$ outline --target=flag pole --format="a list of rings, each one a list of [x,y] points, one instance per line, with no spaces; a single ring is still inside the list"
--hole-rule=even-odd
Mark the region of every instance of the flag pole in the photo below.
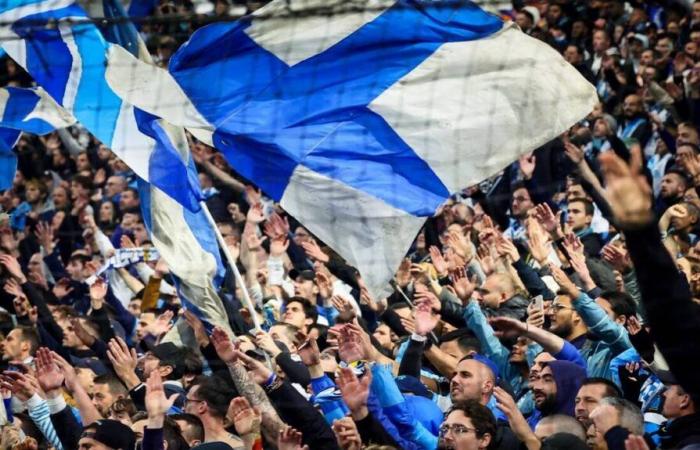
[[[235,277],[236,283],[240,287],[243,294],[243,304],[250,312],[254,327],[256,331],[263,331],[253,303],[243,279],[237,267],[236,262],[230,252],[218,228],[216,223],[205,202],[201,200],[200,205],[213,229],[220,247],[223,251],[225,257]]]

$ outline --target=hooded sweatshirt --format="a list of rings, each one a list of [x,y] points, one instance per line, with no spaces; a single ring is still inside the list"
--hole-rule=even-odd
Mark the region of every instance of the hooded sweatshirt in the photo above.
[[[586,370],[574,363],[567,361],[557,361],[546,362],[546,366],[550,368],[557,388],[554,409],[548,412],[547,415],[562,414],[574,417],[575,399],[577,393],[586,377]],[[537,410],[527,420],[533,431],[537,424],[544,416],[541,411]]]

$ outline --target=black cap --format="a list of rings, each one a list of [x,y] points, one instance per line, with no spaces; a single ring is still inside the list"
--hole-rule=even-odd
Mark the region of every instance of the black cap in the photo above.
[[[305,270],[299,271],[295,269],[291,269],[293,270],[290,270],[289,275],[292,280],[296,280],[300,277],[304,280],[314,281],[316,277],[314,271],[312,270]]]
[[[161,365],[168,365],[172,367],[173,372],[172,379],[179,379],[184,375],[185,365],[186,349],[177,346],[171,342],[165,342],[167,343],[162,343],[154,347],[151,352],[160,362]]]
[[[127,426],[118,421],[104,419],[106,420],[99,420],[89,425],[82,434],[81,438],[90,438],[101,443],[110,448],[116,450],[131,450],[135,448],[136,441],[136,437],[133,431]]]
[[[673,374],[670,370],[665,370],[659,369],[654,371],[655,374],[663,384],[669,386],[674,385],[678,385],[679,383]]]

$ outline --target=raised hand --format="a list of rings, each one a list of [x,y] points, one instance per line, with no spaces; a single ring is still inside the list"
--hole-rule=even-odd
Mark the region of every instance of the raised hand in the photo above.
[[[432,263],[436,270],[439,277],[441,278],[447,276],[448,272],[448,265],[439,249],[435,246],[430,246],[429,251]]]
[[[274,358],[282,352],[278,346],[275,343],[271,335],[264,331],[261,330],[256,333],[255,342],[258,347],[264,351],[273,358]]]
[[[609,243],[602,249],[602,259],[609,263],[613,268],[623,274],[629,272],[632,268],[632,262],[627,251],[623,246],[613,243]]]
[[[5,390],[8,390],[21,401],[25,402],[35,394],[39,390],[39,386],[36,382],[36,379],[27,374],[13,371],[5,371],[0,377],[0,387]]]
[[[535,260],[541,265],[547,260],[550,252],[550,248],[547,237],[544,233],[538,221],[534,220],[528,220],[527,227],[527,234],[530,253]]]
[[[135,369],[137,365],[137,355],[135,349],[129,349],[127,345],[120,337],[109,340],[107,354],[109,359],[116,373],[119,377],[126,385],[130,389],[138,385],[140,381],[135,373]]]
[[[470,261],[473,257],[473,251],[472,246],[468,239],[459,231],[454,230],[450,231],[447,237],[447,243],[456,253],[467,261]]]
[[[440,314],[435,314],[429,302],[425,301],[423,302],[416,303],[413,313],[415,333],[421,336],[426,336],[432,332],[440,321]]]
[[[362,440],[356,425],[351,417],[345,417],[334,421],[332,427],[340,448],[344,450],[360,450],[362,447]]]
[[[229,407],[226,416],[234,425],[236,431],[239,436],[254,434],[260,434],[261,420],[262,416],[259,410],[251,406],[245,397],[234,397],[229,404]]]
[[[95,339],[83,326],[80,318],[75,317],[70,319],[70,322],[76,335],[86,346],[90,347],[94,343]]]
[[[270,241],[270,255],[276,257],[280,257],[285,254],[288,249],[290,244],[289,240],[285,236],[280,238],[274,239]]]
[[[8,254],[2,254],[0,257],[0,262],[7,270],[10,275],[21,284],[26,283],[26,278],[23,273],[20,265],[16,258]]]
[[[496,243],[496,249],[500,257],[506,257],[513,263],[517,262],[520,258],[520,255],[516,247],[511,240],[500,236]]]
[[[256,225],[263,222],[265,220],[262,203],[257,203],[251,205],[248,211],[246,218],[249,223]]]
[[[239,350],[236,350],[236,356],[243,364],[252,378],[257,384],[262,385],[268,381],[273,372],[263,363],[247,355]]]
[[[325,299],[330,299],[332,296],[332,289],[333,291],[331,280],[328,274],[326,274],[322,269],[316,272],[315,278],[316,284],[318,287],[320,296]]]
[[[314,260],[319,261],[323,263],[327,263],[330,259],[328,255],[324,253],[318,244],[314,239],[309,239],[309,240],[302,242],[301,245],[305,252],[308,257]]]
[[[286,217],[282,218],[279,214],[273,213],[266,222],[264,226],[264,231],[267,236],[272,240],[281,238],[285,238],[289,235],[290,228],[288,220]]]
[[[410,271],[411,267],[411,261],[406,258],[402,260],[400,265],[396,273],[395,279],[396,283],[400,288],[405,289],[411,281],[411,275]]]
[[[234,364],[237,360],[237,346],[234,345],[229,336],[221,327],[215,327],[210,337],[210,340],[216,351],[220,359],[227,364]]]
[[[196,341],[200,347],[206,347],[209,342],[209,338],[207,334],[206,329],[200,319],[193,313],[189,310],[185,310],[183,314],[184,318],[187,323],[192,329],[194,333]]]
[[[65,378],[63,373],[55,363],[51,351],[47,348],[43,347],[37,350],[35,358],[36,372],[37,379],[42,389],[47,393],[60,389],[64,382]]]
[[[573,163],[577,165],[582,163],[584,159],[584,154],[583,150],[579,147],[571,143],[570,141],[566,140],[564,143],[565,154]]]
[[[500,338],[516,338],[524,334],[527,329],[527,324],[512,318],[502,317],[498,317],[489,319],[489,323],[494,330],[496,336]]]
[[[549,267],[551,273],[561,290],[562,290],[573,299],[576,299],[580,295],[580,291],[564,272],[562,269],[553,264],[550,264]]]
[[[368,414],[367,405],[367,401],[372,380],[372,375],[370,370],[366,371],[362,379],[359,381],[352,368],[340,368],[340,371],[336,377],[336,382],[341,392],[344,401],[350,410],[354,420],[362,420]]]
[[[340,313],[348,314],[353,316],[355,315],[355,311],[353,307],[348,300],[343,297],[339,295],[333,295],[330,299],[331,303],[336,310]]]
[[[173,405],[177,399],[178,395],[177,393],[173,394],[169,397],[166,397],[162,379],[158,370],[152,370],[146,382],[146,392],[144,400],[149,419],[160,418],[162,419]]]
[[[279,435],[277,444],[278,450],[309,450],[307,445],[302,446],[302,434],[294,428],[288,426],[281,430]]]
[[[172,321],[174,314],[171,310],[167,310],[161,314],[147,327],[145,331],[155,337],[159,337],[168,332],[173,326]]]
[[[74,391],[79,382],[76,370],[71,364],[55,352],[51,351],[50,354],[53,361],[64,376],[65,385],[68,390],[72,392]]]
[[[432,310],[436,311],[440,311],[442,306],[439,298],[424,285],[422,284],[415,284],[415,290],[414,299],[416,303],[422,302],[426,302]]]
[[[36,238],[47,254],[51,254],[53,252],[54,244],[54,235],[52,226],[46,222],[39,222],[36,227],[35,234]]]
[[[643,175],[633,172],[630,166],[612,152],[606,152],[600,155],[599,159],[606,183],[605,197],[609,204],[618,225],[623,228],[636,228],[644,226],[653,221],[653,208],[651,190]]]
[[[560,224],[560,218],[563,211],[559,211],[555,216],[548,204],[543,203],[536,205],[535,210],[534,217],[547,232],[555,239],[563,237],[563,235]]]
[[[53,293],[57,298],[61,299],[73,292],[74,288],[70,286],[70,282],[67,278],[63,278],[57,282],[54,286]]]
[[[310,336],[306,341],[299,346],[297,353],[301,360],[307,367],[311,367],[320,364],[320,351],[316,339]]]
[[[92,285],[91,284],[89,289],[91,302],[93,309],[100,309],[102,306],[108,290],[108,286],[106,282],[102,279],[98,277]]]
[[[536,158],[532,152],[527,154],[523,155],[519,158],[519,164],[520,170],[524,178],[527,180],[531,179],[534,173],[536,165]]]

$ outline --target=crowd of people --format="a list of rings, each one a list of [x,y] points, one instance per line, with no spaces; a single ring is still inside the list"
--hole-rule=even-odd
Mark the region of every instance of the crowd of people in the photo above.
[[[112,153],[78,126],[41,137],[24,135],[16,147],[20,167],[11,188],[0,194],[0,303],[1,368],[0,449],[112,450],[257,449],[345,449],[595,450],[700,449],[700,1],[540,0],[515,3],[508,13],[523,31],[552,45],[596,87],[601,101],[591,114],[559,138],[523,157],[490,179],[457,194],[426,223],[397,272],[388,298],[373,298],[358,272],[229,167],[220,153],[192,138],[191,148],[207,204],[245,281],[239,286],[229,268],[219,290],[227,311],[228,328],[211,328],[183,304],[166,260],[147,257],[101,271],[105,263],[125,249],[152,249],[134,174]],[[0,83],[27,87],[32,80],[6,58]],[[187,2],[163,2],[158,9],[186,8]],[[157,59],[164,65],[171,54],[156,45]],[[167,38],[167,30],[151,26],[152,35]],[[243,301],[243,289],[250,293],[254,308]]]

